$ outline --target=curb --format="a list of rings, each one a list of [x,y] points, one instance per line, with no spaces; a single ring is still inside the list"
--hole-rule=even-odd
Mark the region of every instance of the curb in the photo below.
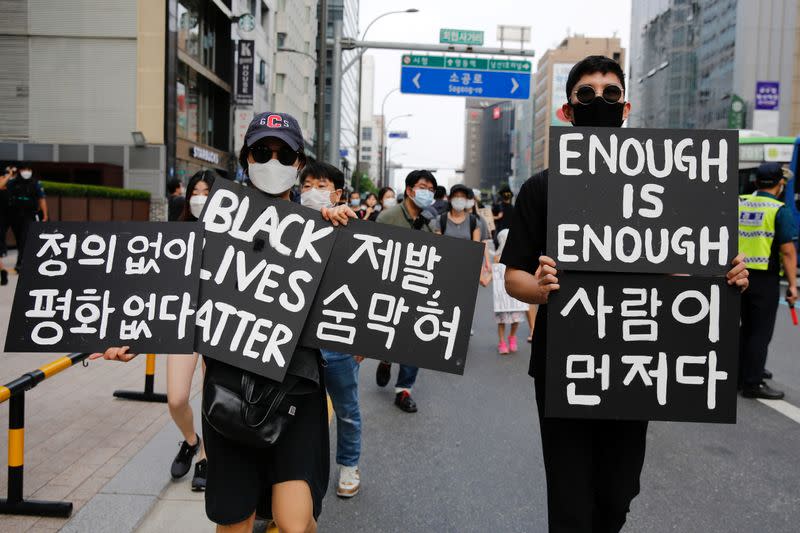
[[[93,497],[59,530],[63,533],[104,533],[110,531],[121,533],[133,533],[139,527],[158,501],[159,497],[172,481],[168,470],[170,455],[174,451],[176,439],[180,440],[180,436],[174,424],[170,421]],[[198,393],[190,404],[195,413],[200,413],[200,398]]]

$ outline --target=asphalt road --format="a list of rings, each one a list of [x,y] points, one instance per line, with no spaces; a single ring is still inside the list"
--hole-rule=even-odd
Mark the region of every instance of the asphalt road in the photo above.
[[[335,497],[336,470],[332,469],[331,484],[319,524],[321,532],[535,532],[546,531],[547,517],[544,473],[532,379],[527,376],[530,346],[523,342],[528,327],[521,326],[521,352],[503,357],[496,354],[496,336],[489,289],[481,289],[465,375],[461,377],[422,370],[413,394],[421,411],[408,415],[394,407],[392,388],[380,389],[374,383],[376,361],[366,360],[362,367],[360,387],[363,423],[362,492],[349,501]],[[642,475],[642,493],[633,502],[625,532],[797,532],[800,522],[800,424],[758,401],[739,398],[737,425],[723,425],[651,422],[646,462]],[[786,307],[781,307],[768,365],[775,374],[775,385],[787,391],[787,401],[800,407],[800,327],[791,328]]]

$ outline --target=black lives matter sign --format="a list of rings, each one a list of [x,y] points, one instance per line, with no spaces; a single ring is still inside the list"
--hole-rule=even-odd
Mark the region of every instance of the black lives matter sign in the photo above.
[[[47,222],[32,225],[24,258],[25,265],[16,290],[5,348],[7,352],[103,351],[110,346],[130,346],[133,352],[157,350],[170,353],[192,353],[194,337],[194,315],[196,309],[203,227],[195,223],[175,223],[111,222],[102,224],[79,222]]]
[[[734,131],[668,130],[603,128],[551,128],[548,192],[548,254],[557,262],[561,289],[549,297],[546,415],[554,417],[735,422],[738,347],[739,296],[737,290],[728,286],[724,277],[737,253],[738,140]]]
[[[551,294],[548,304],[548,323],[546,416],[554,417],[669,420],[734,423],[736,418],[739,294],[737,288],[728,286],[724,278],[635,274],[599,274],[567,271],[559,276],[560,290]]]
[[[689,273],[714,276],[724,274],[737,253],[738,169],[738,140],[736,131],[672,130],[617,128],[567,128],[551,128],[548,188],[548,255],[556,261],[561,269],[591,271]]]
[[[462,375],[464,369],[483,253],[483,244],[380,224],[355,220],[337,230],[337,239],[303,333],[302,345],[349,353]]]
[[[227,180],[217,179],[201,215],[205,231],[200,288],[200,302],[197,313],[196,351],[229,364],[278,381],[283,380],[336,239],[334,228],[315,211],[281,199],[271,198],[257,190],[243,187]]]

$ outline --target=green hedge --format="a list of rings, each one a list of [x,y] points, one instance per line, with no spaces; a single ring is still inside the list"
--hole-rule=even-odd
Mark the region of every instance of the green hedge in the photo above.
[[[47,195],[70,197],[93,197],[119,199],[142,200],[149,200],[152,195],[148,192],[139,190],[102,186],[43,181],[41,181]]]

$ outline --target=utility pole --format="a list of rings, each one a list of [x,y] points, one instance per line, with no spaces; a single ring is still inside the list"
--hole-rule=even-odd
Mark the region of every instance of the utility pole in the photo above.
[[[318,35],[319,43],[317,57],[317,104],[316,129],[316,139],[315,152],[318,159],[324,157],[324,135],[325,129],[324,125],[325,111],[325,89],[327,53],[327,36],[328,4],[328,0],[320,0],[319,5],[319,24]]]
[[[342,74],[342,20],[333,20],[333,29],[334,37],[332,59],[332,71],[331,73],[332,83],[330,127],[331,133],[328,148],[328,163],[335,165],[340,161],[339,149],[340,147],[341,112]],[[322,159],[322,154],[319,154],[318,158]]]

